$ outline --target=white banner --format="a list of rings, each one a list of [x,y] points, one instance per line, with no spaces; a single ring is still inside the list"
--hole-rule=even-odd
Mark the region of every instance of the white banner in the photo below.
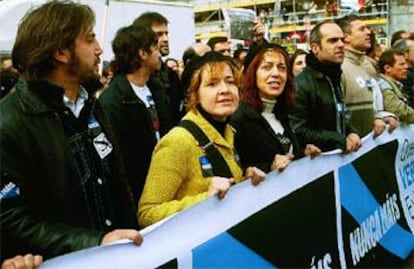
[[[218,268],[261,268],[294,267],[307,268],[392,267],[404,265],[414,247],[414,158],[414,125],[400,127],[391,134],[387,132],[374,140],[371,135],[366,137],[362,147],[358,152],[345,155],[340,153],[326,154],[313,159],[307,157],[293,162],[284,172],[271,172],[259,186],[253,187],[249,181],[234,185],[223,200],[213,197],[144,230],[144,243],[139,247],[130,242],[123,242],[76,252],[46,261],[40,268],[155,268],[161,266],[183,268],[213,267]]]

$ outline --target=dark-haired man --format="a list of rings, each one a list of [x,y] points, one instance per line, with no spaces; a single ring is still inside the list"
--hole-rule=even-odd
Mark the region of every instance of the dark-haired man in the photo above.
[[[6,259],[22,253],[36,253],[47,259],[57,255],[122,239],[131,239],[140,244],[143,238],[137,230],[136,210],[125,175],[123,165],[113,133],[99,104],[88,86],[99,80],[98,67],[102,51],[93,31],[95,18],[91,7],[69,1],[52,1],[30,11],[20,23],[12,53],[13,61],[24,79],[17,83],[15,92],[5,97],[0,103],[1,181],[1,258]]]
[[[382,91],[384,103],[384,108],[398,116],[401,122],[410,123],[414,123],[414,109],[408,105],[408,99],[404,95],[402,91],[403,86],[402,82],[407,78],[408,66],[404,54],[392,49],[384,51],[380,57],[379,63],[379,67],[383,81],[381,81],[383,91]]]
[[[184,114],[184,91],[179,76],[162,61],[161,69],[153,74],[149,80],[155,80],[162,88],[158,89],[164,92],[170,99],[171,104],[173,108],[173,116],[176,125]],[[142,14],[134,20],[133,25],[152,29],[156,33],[158,40],[158,44],[161,56],[164,57],[169,55],[169,42],[168,21],[162,14],[155,12],[147,12]]]
[[[311,51],[306,57],[307,66],[299,75],[295,77],[295,98],[296,106],[294,110],[291,114],[291,123],[294,130],[297,134],[302,145],[313,144],[320,148],[323,152],[335,149],[341,149],[346,153],[358,150],[362,144],[359,136],[350,125],[346,114],[346,110],[343,93],[341,85],[341,65],[344,59],[344,45],[343,41],[344,35],[339,26],[333,22],[326,21],[316,25],[312,30],[310,37]]]
[[[414,108],[414,39],[406,38],[408,39],[402,39],[398,41],[393,45],[393,49],[394,49],[400,53],[403,53],[405,57],[406,61],[408,65],[407,77],[406,79],[402,81],[403,85],[403,92],[408,100],[408,104],[413,108]]]
[[[125,165],[129,182],[132,190],[135,203],[137,204],[144,185],[150,163],[152,152],[159,138],[168,132],[176,124],[172,117],[173,112],[168,98],[162,90],[162,85],[158,85],[157,80],[150,80],[150,76],[161,68],[161,62],[157,36],[150,28],[132,25],[119,29],[112,43],[112,47],[114,54],[114,59],[111,64],[114,70],[115,76],[109,87],[100,98],[105,111],[109,117],[117,135]]]
[[[231,49],[229,41],[227,37],[223,36],[216,36],[218,37],[213,37],[208,40],[207,45],[210,47],[212,51],[215,51],[220,53],[225,56],[231,56]]]

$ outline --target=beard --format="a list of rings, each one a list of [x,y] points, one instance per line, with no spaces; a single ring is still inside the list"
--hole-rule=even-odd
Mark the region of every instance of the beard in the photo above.
[[[89,85],[98,85],[99,82],[100,84],[100,78],[99,74],[95,71],[94,67],[87,66],[75,53],[73,53],[74,57],[69,61],[68,66],[68,71],[71,76],[74,76],[79,78],[79,83],[84,86]]]
[[[166,47],[160,47],[159,50],[162,57],[169,55],[169,46],[164,46]]]

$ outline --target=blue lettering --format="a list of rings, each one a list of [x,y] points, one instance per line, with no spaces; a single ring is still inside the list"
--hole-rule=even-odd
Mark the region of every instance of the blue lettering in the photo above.
[[[399,169],[399,173],[402,180],[404,189],[406,189],[414,183],[414,161],[410,161],[410,162],[406,164],[402,167]]]

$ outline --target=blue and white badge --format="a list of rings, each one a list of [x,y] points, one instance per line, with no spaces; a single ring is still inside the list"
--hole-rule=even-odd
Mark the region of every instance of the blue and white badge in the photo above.
[[[12,182],[10,182],[4,186],[0,192],[0,201],[1,201],[5,199],[10,199],[16,197],[20,195],[20,190],[18,186],[14,183]]]
[[[212,177],[213,175],[213,170],[212,166],[210,162],[206,156],[202,156],[199,158],[200,166],[201,164],[202,173],[203,177]]]
[[[90,117],[88,120],[88,128],[91,129],[97,128],[101,126],[99,124],[94,117]]]
[[[107,156],[112,152],[113,147],[109,140],[107,138],[104,133],[101,133],[93,139],[93,144],[97,152],[101,159],[103,159]]]
[[[366,87],[367,84],[366,83],[365,79],[361,77],[357,77],[356,80],[356,81],[360,88],[362,88]]]

